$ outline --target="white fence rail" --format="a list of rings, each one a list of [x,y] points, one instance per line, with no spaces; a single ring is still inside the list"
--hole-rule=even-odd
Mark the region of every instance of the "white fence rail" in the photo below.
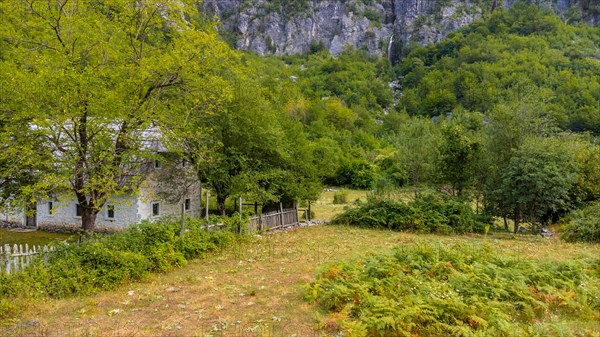
[[[0,273],[4,273],[11,274],[23,269],[36,259],[42,257],[46,262],[48,253],[55,250],[55,248],[51,246],[46,246],[34,245],[30,247],[28,244],[22,245],[17,245],[15,244],[11,247],[8,243],[3,246],[0,246]]]

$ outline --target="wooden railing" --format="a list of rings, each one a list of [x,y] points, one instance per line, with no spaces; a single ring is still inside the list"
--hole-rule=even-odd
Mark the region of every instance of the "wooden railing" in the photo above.
[[[249,227],[250,231],[266,230],[270,230],[288,227],[295,226],[299,224],[298,212],[296,209],[285,209],[285,210],[266,213],[256,216],[250,217],[250,223]]]
[[[40,245],[29,247],[28,243],[24,245],[14,245],[11,247],[8,243],[3,246],[0,246],[0,273],[4,273],[11,274],[23,269],[31,263],[34,259],[42,257],[46,260],[48,252],[54,251],[54,247],[50,246],[40,246]]]

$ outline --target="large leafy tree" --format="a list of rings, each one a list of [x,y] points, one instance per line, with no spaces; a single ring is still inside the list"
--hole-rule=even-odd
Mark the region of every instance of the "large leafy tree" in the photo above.
[[[195,163],[199,176],[215,191],[219,212],[225,215],[225,200],[231,196],[246,196],[263,204],[284,199],[312,199],[316,197],[315,181],[316,175],[311,164],[309,148],[299,122],[291,119],[283,110],[279,110],[268,98],[273,94],[270,88],[266,88],[242,75],[237,78],[241,89],[220,107],[219,113],[210,113],[203,109],[198,109],[190,115],[190,123],[193,127],[211,131],[200,138],[191,138],[185,134],[174,134],[175,138],[183,140],[191,150],[189,154]],[[204,152],[203,148],[211,149]]]
[[[398,150],[397,158],[400,164],[408,174],[409,182],[415,187],[415,195],[417,195],[421,184],[428,181],[431,182],[432,173],[434,172],[436,161],[439,155],[440,140],[439,129],[431,120],[419,117],[415,117],[406,123],[402,124],[398,131],[396,143]]]
[[[456,195],[462,195],[465,190],[474,184],[475,173],[481,150],[481,146],[475,135],[460,124],[451,124],[442,127],[442,137],[443,141],[440,147],[440,158],[438,167],[441,180],[446,183],[449,183],[452,189],[452,193]]]
[[[507,166],[501,170],[501,181],[497,188],[497,193],[504,199],[504,204],[512,208],[515,225],[515,233],[518,229],[520,222],[524,220],[530,222],[535,227],[547,213],[569,208],[570,197],[569,192],[578,179],[578,166],[565,145],[560,139],[545,137],[528,137],[511,158]]]
[[[511,160],[527,139],[538,136],[543,137],[553,134],[557,131],[553,120],[547,116],[544,110],[545,106],[540,98],[531,93],[532,89],[529,89],[530,93],[522,96],[519,101],[507,102],[497,105],[488,117],[487,125],[483,130],[482,141],[484,148],[482,159],[477,171],[477,183],[482,189],[486,211],[489,214],[502,217],[504,221],[505,229],[508,230],[508,218],[514,216],[515,207],[497,186],[502,186],[502,173],[506,172]]]
[[[19,120],[20,128],[2,131],[14,133],[2,137],[19,141],[16,132],[27,134],[34,133],[40,136],[43,155],[36,158],[49,158],[53,169],[39,171],[39,182],[21,190],[32,200],[53,190],[68,190],[74,193],[82,211],[82,229],[88,231],[94,231],[96,215],[110,196],[134,190],[144,172],[144,162],[156,152],[159,134],[154,127],[168,114],[178,114],[176,101],[188,94],[191,98],[198,94],[197,88],[203,87],[204,60],[219,53],[216,32],[203,22],[190,1],[128,1],[124,0],[104,1],[59,0],[55,1],[16,0],[2,2],[2,79],[14,90],[9,94],[15,97],[3,100],[1,110]],[[25,142],[9,144],[15,151],[31,149]]]

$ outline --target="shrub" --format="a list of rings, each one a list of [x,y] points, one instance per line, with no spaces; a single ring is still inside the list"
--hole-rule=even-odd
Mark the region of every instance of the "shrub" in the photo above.
[[[378,11],[371,8],[366,8],[363,12],[363,16],[367,18],[370,21],[374,23],[380,23],[382,19],[381,15]]]
[[[334,193],[333,198],[333,204],[345,204],[347,203],[347,199],[348,193],[344,191],[340,192],[338,192]]]
[[[185,266],[188,260],[214,250],[234,240],[234,235],[230,232],[207,231],[201,228],[201,221],[190,221],[186,222],[186,232],[181,236],[179,223],[164,221],[157,223],[144,222],[117,233],[109,235],[96,235],[79,244],[63,245],[57,246],[55,252],[49,254],[45,264],[41,259],[37,260],[24,271],[9,275],[0,274],[0,298],[9,298],[17,296],[33,297],[48,296],[60,298],[76,294],[88,294],[98,290],[111,289],[119,285],[142,279],[153,272],[166,272]],[[11,312],[8,306],[0,301],[0,316]],[[237,219],[229,219],[231,228],[241,220]]]
[[[0,299],[0,318],[6,317],[10,316],[16,312],[16,307],[8,300],[4,298]]]
[[[398,247],[390,254],[375,255],[362,260],[337,263],[325,266],[307,288],[306,298],[327,311],[326,325],[342,331],[337,335],[371,336],[507,336],[519,331],[519,336],[544,336],[551,335],[552,324],[543,324],[545,319],[554,321],[559,318],[567,322],[579,322],[592,321],[600,308],[600,275],[594,275],[591,267],[600,261],[585,260],[558,262],[520,259],[496,253],[488,246],[470,247],[461,243],[450,247],[430,243]]]
[[[563,231],[563,238],[568,241],[575,241],[600,243],[600,201],[597,201],[580,210],[574,211],[567,219],[568,222]]]
[[[310,213],[310,218],[311,220],[315,220],[316,213],[314,212],[316,211],[311,210]],[[300,219],[303,220],[307,220],[306,217],[306,215],[307,211],[302,211],[301,214]]]
[[[356,207],[345,211],[334,218],[332,224],[346,224],[369,228],[380,228],[396,230],[429,233],[447,233],[483,232],[486,222],[475,214],[471,207],[466,203],[456,198],[450,197],[440,193],[430,193],[421,195],[409,203],[383,198],[370,198],[367,202]]]
[[[376,176],[373,166],[369,162],[358,160],[351,160],[343,163],[340,167],[336,175],[336,184],[343,186],[348,186],[359,189],[366,189],[371,188]]]

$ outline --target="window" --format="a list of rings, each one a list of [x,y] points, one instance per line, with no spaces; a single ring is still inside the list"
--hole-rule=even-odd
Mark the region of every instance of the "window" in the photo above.
[[[49,201],[48,204],[48,214],[50,215],[54,215],[54,208],[53,201]]]
[[[188,198],[187,197],[184,201],[184,209],[185,211],[189,211],[190,209],[191,204],[191,200]]]
[[[106,218],[109,219],[114,219],[115,217],[115,206],[113,205],[107,204],[106,207]]]
[[[77,217],[81,217],[82,215],[82,208],[80,204],[76,203],[75,206],[75,216]]]
[[[152,216],[159,216],[160,214],[160,203],[158,202],[153,202],[152,205]]]
[[[160,162],[157,158],[156,160],[155,158],[154,163],[153,165],[155,169],[160,169],[162,166],[161,160]]]

